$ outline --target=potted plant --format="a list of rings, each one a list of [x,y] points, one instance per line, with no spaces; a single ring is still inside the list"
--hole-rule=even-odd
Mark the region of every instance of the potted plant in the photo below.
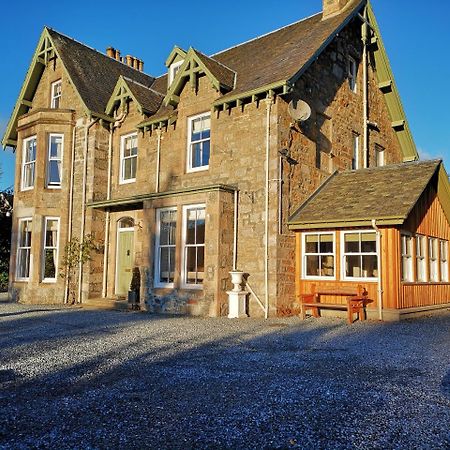
[[[140,286],[141,282],[140,277],[140,271],[138,267],[134,267],[133,269],[131,282],[130,285],[130,289],[128,293],[128,302],[131,306],[133,310],[135,309],[139,309],[140,299]]]

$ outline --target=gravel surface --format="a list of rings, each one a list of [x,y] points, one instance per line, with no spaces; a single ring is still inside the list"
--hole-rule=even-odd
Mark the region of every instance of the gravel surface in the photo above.
[[[450,313],[398,323],[358,322],[351,326],[341,319],[309,319],[303,322],[296,318],[263,320],[200,319],[149,315],[144,313],[113,312],[7,304],[0,304],[0,449],[53,448],[57,449],[148,448],[255,448],[386,449],[397,448],[450,449]]]

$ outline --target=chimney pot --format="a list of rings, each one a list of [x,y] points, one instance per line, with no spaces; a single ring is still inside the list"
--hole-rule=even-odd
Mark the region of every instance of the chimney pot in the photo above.
[[[112,58],[115,58],[116,50],[112,47],[108,47],[106,50],[107,57],[108,56]]]
[[[323,6],[323,19],[326,19],[342,12],[345,8],[349,2],[351,0],[322,0]]]
[[[116,50],[115,53],[115,59],[119,61],[121,61],[120,51],[118,50]]]
[[[133,68],[137,70],[138,70],[139,66],[139,62],[138,58],[133,57]]]
[[[130,67],[132,67],[132,59],[133,59],[131,55],[126,55],[126,64]]]
[[[138,70],[142,72],[143,72],[144,67],[144,63],[143,61],[139,59],[138,62],[139,62],[139,66]]]

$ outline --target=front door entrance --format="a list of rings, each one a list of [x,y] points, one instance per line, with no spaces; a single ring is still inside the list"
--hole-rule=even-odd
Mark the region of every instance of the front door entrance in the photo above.
[[[126,296],[129,290],[132,277],[132,272],[134,264],[134,222],[131,218],[120,219],[118,224],[117,241],[116,277],[116,295]]]

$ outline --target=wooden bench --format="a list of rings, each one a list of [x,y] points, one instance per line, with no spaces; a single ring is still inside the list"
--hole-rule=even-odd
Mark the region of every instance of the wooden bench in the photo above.
[[[311,309],[313,316],[317,318],[320,317],[319,309],[339,309],[347,311],[347,315],[348,323],[353,323],[353,316],[355,312],[360,320],[366,320],[366,305],[374,301],[368,298],[368,292],[360,285],[358,285],[356,290],[352,289],[324,289],[316,290],[315,283],[311,287],[311,293],[307,294],[301,294],[301,317],[304,321],[306,317],[306,310]],[[322,295],[333,296],[346,296],[346,303],[322,303],[320,300]]]

